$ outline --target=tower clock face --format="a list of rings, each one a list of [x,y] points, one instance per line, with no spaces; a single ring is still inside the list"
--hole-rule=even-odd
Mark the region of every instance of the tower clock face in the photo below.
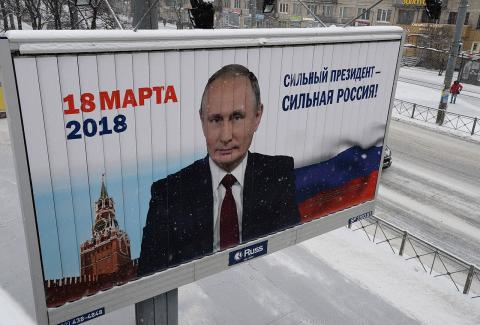
[[[100,232],[104,230],[107,226],[107,222],[103,219],[99,219],[101,220],[97,221],[94,227],[95,231]]]

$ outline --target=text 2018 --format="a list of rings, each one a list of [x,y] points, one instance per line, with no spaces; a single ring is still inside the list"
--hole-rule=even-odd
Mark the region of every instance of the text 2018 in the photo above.
[[[82,124],[80,121],[72,120],[66,123],[66,128],[70,130],[67,136],[67,140],[80,139],[83,135],[86,137],[92,137],[98,134],[101,136],[114,133],[112,132],[119,133],[124,132],[127,128],[126,117],[125,115],[119,114],[113,118],[113,128],[109,123],[108,117],[102,117],[98,122],[98,124],[96,120],[89,118],[85,119]]]

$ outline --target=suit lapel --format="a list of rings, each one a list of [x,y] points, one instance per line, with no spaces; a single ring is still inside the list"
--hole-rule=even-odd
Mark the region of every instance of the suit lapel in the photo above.
[[[195,207],[196,223],[196,228],[201,236],[199,245],[210,253],[213,248],[213,201],[212,184],[211,173],[209,165],[208,155],[200,162],[198,170],[193,177],[197,178],[196,185],[194,189],[195,194],[192,197],[192,203]]]

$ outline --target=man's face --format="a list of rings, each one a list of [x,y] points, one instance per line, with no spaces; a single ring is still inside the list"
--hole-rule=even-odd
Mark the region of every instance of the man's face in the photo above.
[[[250,146],[254,133],[257,129],[260,122],[263,110],[263,106],[256,107],[255,98],[250,82],[245,76],[227,76],[218,78],[210,84],[205,94],[201,115],[203,132],[206,139],[207,149],[209,155],[218,166],[227,171],[232,171],[241,161],[246,154]]]

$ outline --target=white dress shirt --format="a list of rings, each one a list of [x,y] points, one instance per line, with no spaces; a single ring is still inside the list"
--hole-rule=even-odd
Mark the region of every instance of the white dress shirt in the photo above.
[[[213,232],[214,236],[213,241],[213,251],[216,252],[220,250],[220,217],[221,205],[226,193],[226,189],[221,183],[224,177],[229,173],[222,169],[209,157],[209,165],[212,177],[213,203],[213,223],[214,227]],[[232,192],[236,205],[239,229],[239,239],[242,243],[242,223],[243,201],[243,191],[245,170],[247,163],[248,151],[242,161],[231,173],[236,178],[236,182],[232,186]]]

